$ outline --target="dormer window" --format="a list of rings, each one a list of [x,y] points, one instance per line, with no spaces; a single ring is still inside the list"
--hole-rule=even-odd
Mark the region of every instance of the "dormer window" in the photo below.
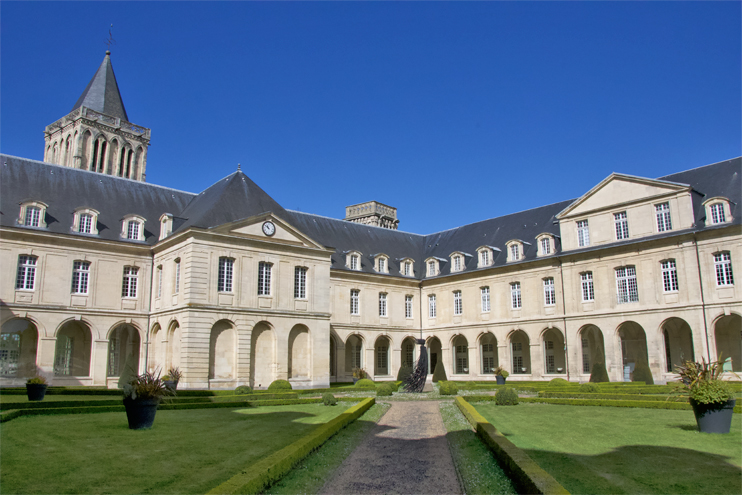
[[[164,213],[160,218],[160,235],[159,239],[161,240],[167,237],[172,234],[173,224],[173,215],[169,213]]]
[[[512,240],[507,243],[508,260],[507,258],[508,262],[518,261],[522,259],[524,254],[523,245],[522,241],[516,240]]]
[[[435,276],[439,274],[439,270],[438,263],[437,259],[433,258],[426,260],[426,264],[427,270],[426,272],[428,277],[430,277]]]
[[[465,266],[465,253],[456,252],[450,255],[451,261],[451,272],[459,272],[464,270]]]
[[[495,250],[499,252],[500,250],[491,246],[482,246],[477,249],[478,257],[478,267],[480,268],[490,266],[494,263],[495,254],[494,252]]]
[[[538,249],[537,256],[545,256],[553,254],[555,251],[555,246],[554,239],[553,235],[544,233],[537,237],[537,243]]]
[[[122,220],[122,230],[121,237],[130,240],[143,241],[145,240],[144,233],[144,227],[145,219],[135,215],[129,215]]]
[[[360,253],[356,252],[351,252],[347,254],[346,260],[346,264],[349,269],[357,271],[361,270],[361,258]]]
[[[712,225],[721,224],[730,222],[732,219],[729,202],[726,198],[716,197],[703,202],[706,209],[706,225]]]
[[[46,228],[45,216],[47,205],[39,201],[30,201],[21,203],[20,213],[17,224],[29,227],[42,228]]]
[[[480,254],[479,262],[480,266],[489,266],[491,262],[491,260],[490,262],[491,256],[489,250],[485,249],[481,251],[480,250],[479,256]]]
[[[98,235],[97,222],[99,212],[90,208],[80,208],[75,211],[73,220],[72,231],[79,233],[85,234]]]
[[[376,271],[379,273],[388,273],[388,257],[385,255],[377,255],[376,258]]]
[[[410,276],[410,277],[414,275],[414,266],[412,260],[408,258],[401,260],[400,269],[400,273],[405,276]]]

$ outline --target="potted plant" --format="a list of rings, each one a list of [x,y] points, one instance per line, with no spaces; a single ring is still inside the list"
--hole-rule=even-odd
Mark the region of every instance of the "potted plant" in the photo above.
[[[27,380],[26,384],[27,396],[29,401],[41,401],[44,399],[45,395],[48,385],[46,380],[42,375],[37,374]]]
[[[167,375],[163,376],[162,379],[166,387],[173,392],[177,389],[178,382],[182,376],[182,372],[180,371],[178,367],[170,367]]]
[[[364,368],[353,368],[352,372],[353,374],[353,383],[355,384],[358,380],[367,378],[367,374]]]
[[[144,429],[152,426],[157,408],[162,398],[172,393],[165,385],[158,372],[146,372],[135,377],[123,388],[124,396],[123,402],[126,409],[127,417],[130,429]]]
[[[506,383],[506,379],[509,375],[509,374],[502,366],[498,366],[498,367],[494,369],[494,372],[496,377],[496,381],[498,385],[503,385]]]
[[[720,378],[723,371],[723,361],[717,361],[708,363],[702,358],[701,362],[686,361],[682,366],[676,366],[676,371],[681,377],[681,388],[689,393],[689,401],[693,409],[699,431],[706,433],[729,433],[735,401],[732,390],[727,383]]]

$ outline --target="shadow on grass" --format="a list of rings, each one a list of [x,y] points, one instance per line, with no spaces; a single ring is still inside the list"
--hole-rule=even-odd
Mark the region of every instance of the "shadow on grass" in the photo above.
[[[675,428],[680,429],[686,431],[698,431],[698,429],[697,425],[685,424],[671,424],[666,426],[669,428]]]
[[[608,453],[590,456],[529,449],[524,449],[527,454],[552,475],[572,494],[606,494],[643,493],[652,494],[696,494],[703,493],[726,494],[739,494],[742,481],[742,469],[730,463],[730,458],[689,449],[640,445],[619,447]]]

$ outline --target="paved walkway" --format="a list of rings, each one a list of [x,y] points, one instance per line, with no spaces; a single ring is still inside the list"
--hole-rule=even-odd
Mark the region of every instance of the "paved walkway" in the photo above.
[[[407,402],[395,402],[365,439],[343,463],[332,478],[322,487],[321,494],[462,494],[445,435],[446,430],[441,417],[437,401],[411,401]]]

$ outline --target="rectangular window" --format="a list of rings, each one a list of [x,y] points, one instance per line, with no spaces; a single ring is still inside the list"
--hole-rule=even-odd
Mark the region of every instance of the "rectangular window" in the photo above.
[[[271,295],[271,278],[272,264],[265,262],[259,262],[258,279],[258,295],[268,296]]]
[[[161,265],[157,267],[157,298],[161,298],[162,296],[163,274],[163,270],[162,265]]]
[[[679,290],[675,260],[667,260],[661,262],[662,275],[663,279],[663,286],[664,292],[674,292]]]
[[[219,260],[218,287],[218,292],[232,292],[233,270],[234,260],[230,258],[220,257]]]
[[[362,368],[362,345],[351,345],[352,368]]]
[[[461,269],[461,257],[457,256],[455,256],[454,259],[454,271],[460,271]]]
[[[489,259],[489,251],[485,249],[486,250],[482,250],[480,254],[482,267],[483,266],[487,266],[490,264]]]
[[[542,238],[541,241],[541,251],[542,255],[547,255],[551,253],[551,243],[549,238]]]
[[[72,291],[71,289],[72,294],[77,294],[84,295],[88,294],[89,270],[90,266],[90,262],[80,261],[75,261],[73,264]]]
[[[16,283],[15,289],[20,290],[34,290],[36,265],[38,257],[26,255],[19,255]]]
[[[413,306],[412,308],[413,300],[413,296],[409,295],[405,295],[405,316],[408,320],[409,319],[413,318]]]
[[[629,238],[629,234],[628,221],[626,212],[614,213],[614,219],[616,240],[621,240]]]
[[[379,272],[385,273],[386,271],[386,259],[384,258],[379,258],[378,263],[379,268]]]
[[[127,239],[137,240],[140,239],[139,234],[140,225],[138,221],[130,220],[127,225]]]
[[[594,301],[594,294],[593,277],[592,272],[586,272],[581,274],[582,298],[582,302]]]
[[[89,234],[92,232],[92,224],[93,216],[90,214],[84,213],[80,214],[79,221],[79,232]]]
[[[460,315],[463,313],[463,309],[462,292],[460,291],[454,291],[454,315]]]
[[[549,373],[554,373],[556,372],[555,361],[555,356],[553,355],[547,355],[546,358],[546,365],[547,369],[546,372]]]
[[[406,276],[410,276],[411,274],[411,262],[408,261],[404,263],[404,275]]]
[[[711,205],[710,209],[712,214],[712,223],[714,224],[723,223],[727,220],[725,220],[724,203],[716,203]]]
[[[25,212],[24,225],[32,227],[40,227],[40,218],[41,208],[33,206],[27,206]]]
[[[720,253],[714,254],[714,260],[716,276],[717,286],[728,286],[734,284],[733,277],[731,259],[729,251]]]
[[[180,283],[180,269],[181,267],[180,260],[176,260],[175,263],[175,276],[174,293],[177,294],[179,293]]]
[[[577,225],[578,245],[580,247],[586,247],[590,245],[590,241],[588,221],[587,220],[577,221]]]
[[[294,297],[298,299],[306,299],[306,287],[307,267],[295,267],[295,276]]]
[[[590,373],[591,371],[590,363],[589,348],[589,343],[587,338],[582,338],[582,347],[583,373]]]
[[[7,376],[11,377],[16,376],[20,363],[20,334],[15,333],[15,334],[4,333],[0,335],[0,376]]]
[[[359,290],[351,290],[350,295],[350,311],[351,315],[359,315]]]
[[[409,343],[405,345],[405,359],[403,365],[409,366],[412,367],[414,363],[414,345]]]
[[[556,301],[555,296],[555,287],[553,278],[547,278],[543,280],[545,305],[550,306],[555,305]]]
[[[388,372],[387,368],[388,364],[388,346],[377,346],[377,367],[381,374],[387,374]]]
[[[430,261],[428,264],[428,274],[429,276],[433,276],[436,274],[436,270],[435,263],[434,261]]]
[[[429,317],[431,318],[435,318],[437,314],[436,300],[436,296],[434,295],[429,295]]]
[[[494,347],[492,343],[482,344],[482,374],[494,374]]]
[[[511,305],[512,309],[520,309],[522,306],[520,282],[515,282],[510,285],[511,289]]]
[[[491,307],[490,300],[490,291],[489,287],[481,287],[481,304],[482,312],[489,312]]]
[[[671,218],[670,213],[669,203],[662,203],[655,206],[656,211],[657,227],[658,232],[663,232],[667,231],[672,230]]]
[[[351,255],[350,260],[350,269],[353,270],[358,270],[358,256],[356,255]]]
[[[514,261],[519,259],[520,258],[519,249],[519,245],[517,244],[512,244],[510,247],[511,260]]]
[[[125,266],[123,273],[122,297],[129,298],[137,298],[138,273],[138,267]]]
[[[382,317],[387,317],[387,294],[385,293],[379,293],[379,316]]]
[[[616,269],[617,289],[617,300],[618,304],[634,302],[638,302],[638,289],[636,275],[636,271],[634,266],[629,266]]]

